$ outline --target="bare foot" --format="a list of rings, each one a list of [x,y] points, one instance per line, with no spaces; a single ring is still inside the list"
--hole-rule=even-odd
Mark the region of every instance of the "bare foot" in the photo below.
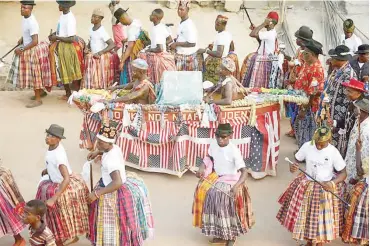
[[[42,97],[46,97],[48,94],[44,91],[43,91],[40,96]],[[37,98],[35,96],[31,96],[30,98],[31,100],[35,100]]]
[[[68,101],[69,97],[67,95],[63,95],[63,96],[58,97],[58,100]]]
[[[209,243],[211,243],[213,245],[223,245],[225,246],[227,241],[222,239],[216,238],[214,238],[210,240]]]
[[[43,104],[42,101],[35,101],[31,102],[31,103],[26,105],[26,108],[32,108],[40,106]]]

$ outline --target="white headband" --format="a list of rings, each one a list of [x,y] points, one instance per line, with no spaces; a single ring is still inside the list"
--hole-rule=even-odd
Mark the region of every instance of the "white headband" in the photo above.
[[[109,143],[113,143],[114,144],[115,143],[115,139],[111,139],[99,134],[98,133],[97,138],[105,142]]]

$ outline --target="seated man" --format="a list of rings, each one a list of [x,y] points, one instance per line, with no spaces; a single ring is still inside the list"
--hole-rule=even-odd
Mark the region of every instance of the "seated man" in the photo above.
[[[111,100],[110,103],[122,102],[132,104],[154,104],[156,99],[156,95],[153,84],[147,79],[147,75],[148,65],[146,61],[142,59],[136,59],[131,63],[132,69],[132,74],[133,82],[126,85],[113,87],[109,88],[113,91],[119,89],[131,90],[127,95]]]
[[[222,82],[210,89],[212,91],[211,95],[207,95],[203,100],[207,103],[214,103],[220,105],[231,105],[232,101],[235,100],[241,99],[245,97],[244,88],[240,83],[232,74],[236,68],[234,61],[230,58],[223,58],[221,63],[220,72],[219,70],[220,77]],[[221,89],[221,99],[217,100],[212,100],[214,99],[210,96],[216,91],[218,90]]]

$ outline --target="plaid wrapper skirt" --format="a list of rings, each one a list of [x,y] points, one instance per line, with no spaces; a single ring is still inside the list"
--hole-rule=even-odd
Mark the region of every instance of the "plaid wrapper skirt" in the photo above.
[[[123,184],[119,190],[102,196],[90,205],[90,215],[89,219],[90,225],[90,230],[88,237],[92,244],[97,246],[108,245],[136,246],[143,245],[143,241],[151,236],[153,232],[153,220],[151,208],[146,187],[142,180],[135,175],[127,173],[127,181]],[[101,179],[94,189],[98,189],[105,186]]]
[[[305,143],[312,140],[312,138],[316,129],[316,125],[315,116],[311,109],[308,109],[304,118],[300,119],[297,117],[294,120],[294,125],[293,125],[297,142],[299,149]],[[297,105],[296,110],[296,114],[295,116],[298,116],[299,111],[299,107]]]
[[[16,206],[20,203],[24,203],[23,197],[20,193],[18,188],[10,171],[4,167],[0,167],[0,238],[6,235],[16,235],[20,233],[27,226],[23,223],[21,218],[15,211]]]
[[[361,181],[356,184],[348,194],[347,200],[351,206],[345,213],[345,224],[344,229],[342,235],[342,240],[346,243],[362,245],[369,245],[369,204],[368,189],[368,185],[365,181]]]
[[[186,55],[178,54],[176,53],[174,56],[177,69],[177,71],[204,71],[204,59],[202,54],[195,53],[190,55]]]
[[[234,240],[239,236],[246,233],[254,224],[254,219],[251,202],[247,186],[243,185],[234,199],[233,199],[211,186],[208,182],[200,181],[195,192],[193,206],[193,225],[201,228],[203,234],[226,240]],[[221,182],[217,182],[218,175],[212,172],[206,179],[215,185],[218,188],[222,190],[229,194],[232,187],[232,185]]]
[[[176,71],[176,66],[174,58],[175,57],[171,54],[166,52],[158,53],[150,53],[146,52],[144,53],[142,52],[138,54],[138,58],[140,58],[146,60],[149,66],[148,73],[148,77],[150,81],[154,84],[159,84],[160,81],[162,77],[163,72],[166,71]]]
[[[205,63],[204,79],[202,80],[206,81],[210,81],[216,84],[219,82],[220,78],[218,71],[220,67],[222,59],[223,58],[219,58],[213,57],[209,55],[205,60],[204,65]],[[240,75],[238,58],[236,54],[232,52],[233,53],[230,52],[227,57],[234,61],[236,68],[236,69],[232,75],[239,81]]]
[[[250,87],[252,88],[257,87],[270,88],[271,86],[270,77],[271,79],[272,72],[279,72],[272,70],[273,66],[273,61],[277,59],[275,55],[259,55],[256,53],[252,53],[247,56],[243,63],[241,73],[242,83],[244,87]],[[276,78],[274,77],[273,87],[275,87],[278,83]]]
[[[258,53],[254,52],[247,55],[242,64],[240,72],[240,80],[244,87],[249,87],[250,82],[254,65],[256,60],[257,54]]]
[[[77,36],[76,39],[73,43],[55,42],[50,45],[49,52],[53,85],[58,85],[58,83],[67,84],[82,79],[84,68],[84,58],[83,54],[85,47],[85,43],[83,39]]]
[[[79,236],[85,235],[89,230],[89,224],[88,219],[89,215],[88,206],[88,199],[89,191],[83,179],[75,175],[71,175],[70,179],[70,183],[67,188],[59,198],[53,207],[48,209],[46,215],[46,221],[47,225],[53,233],[56,240],[64,242]],[[54,196],[60,185],[48,180],[40,183],[36,196],[37,199],[45,201]]]
[[[91,53],[86,55],[85,56],[84,66],[85,65],[83,80],[84,80],[83,87],[89,89],[106,89],[111,86],[114,82],[118,80],[119,68],[119,58],[116,52],[108,52],[102,55],[101,55],[99,59],[95,59]]]
[[[320,185],[308,179],[304,174],[301,174],[291,182],[287,189],[280,197],[278,201],[281,205],[277,217],[278,221],[291,232],[293,233],[293,239],[298,240],[309,240],[316,243],[328,243],[338,238],[341,230],[340,225],[343,214],[338,199],[330,193],[323,190]],[[335,193],[339,195],[342,189],[342,185],[337,185]]]
[[[19,56],[15,54],[14,55],[12,63],[11,68],[7,77],[7,82],[17,86],[18,88],[23,89],[46,89],[50,91],[53,84],[52,83],[50,68],[49,51],[49,42],[41,42],[35,47],[31,49],[25,51]]]

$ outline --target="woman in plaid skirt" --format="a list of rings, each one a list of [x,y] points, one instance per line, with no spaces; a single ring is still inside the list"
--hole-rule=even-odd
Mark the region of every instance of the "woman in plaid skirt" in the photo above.
[[[15,211],[17,206],[21,206],[24,202],[22,195],[21,195],[12,175],[10,171],[4,167],[0,166],[0,238],[6,235],[13,235],[15,242],[12,246],[26,246],[26,242],[20,234],[26,226],[22,221],[22,218]]]
[[[207,236],[214,236],[209,243],[230,246],[235,245],[236,239],[250,230],[254,223],[251,201],[246,183],[247,171],[240,150],[233,144],[229,142],[233,132],[230,124],[219,124],[216,134],[217,143],[215,140],[211,145],[208,152],[209,156],[205,158],[203,163],[198,170],[197,175],[200,179],[194,195],[193,210],[193,226],[201,228],[203,233]]]
[[[305,143],[294,156],[297,160],[306,162],[306,172],[325,187],[324,189],[304,174],[299,174],[290,184],[287,189],[281,196],[279,200],[281,207],[278,213],[277,218],[281,224],[293,233],[293,239],[298,240],[307,240],[307,246],[313,245],[320,246],[339,238],[342,228],[342,205],[337,198],[327,191],[331,191],[337,194],[341,193],[341,185],[346,177],[346,167],[343,159],[339,152],[334,146],[330,144],[332,134],[330,129],[325,126],[316,130],[312,141]],[[293,173],[298,170],[299,164],[295,163],[290,166],[290,171]],[[334,175],[335,170],[338,174]]]
[[[47,135],[45,140],[49,147],[45,157],[46,168],[42,173],[43,176],[38,188],[36,199],[44,201],[48,208],[46,215],[46,224],[53,233],[55,237],[58,246],[74,243],[78,241],[78,236],[86,235],[89,229],[88,216],[88,197],[89,191],[82,177],[74,175],[69,164],[66,152],[60,141],[64,138],[64,128],[60,126],[53,124],[46,131]]]
[[[114,127],[103,125],[97,137],[96,151],[92,152],[88,155],[88,160],[101,160],[101,167],[102,177],[94,189],[89,195],[90,207],[90,217],[89,215],[90,230],[88,237],[92,244],[96,246],[110,245],[129,246],[138,246],[143,245],[144,240],[153,236],[153,221],[152,212],[147,189],[143,181],[134,174],[126,174],[124,159],[122,151],[115,143],[114,145],[117,131]]]

